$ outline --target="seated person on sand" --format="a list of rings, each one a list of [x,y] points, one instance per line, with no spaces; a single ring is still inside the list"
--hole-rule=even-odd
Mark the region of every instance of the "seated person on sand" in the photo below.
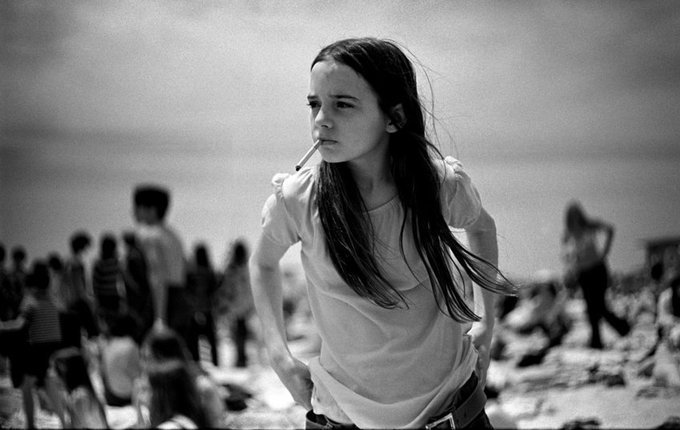
[[[570,327],[570,321],[565,312],[567,293],[560,283],[557,275],[547,270],[543,270],[538,272],[533,276],[528,288],[523,289],[522,296],[517,307],[508,314],[505,319],[505,326],[522,334],[528,334],[537,329],[542,330],[548,339],[548,347],[559,345]]]

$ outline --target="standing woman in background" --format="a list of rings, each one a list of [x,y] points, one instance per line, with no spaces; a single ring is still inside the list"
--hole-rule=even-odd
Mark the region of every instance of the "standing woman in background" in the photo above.
[[[565,262],[568,282],[576,282],[580,285],[586,305],[587,316],[591,327],[590,348],[603,349],[599,324],[602,317],[622,336],[625,336],[630,330],[629,324],[623,319],[615,315],[607,306],[605,295],[610,282],[609,270],[607,260],[614,234],[614,227],[610,224],[600,220],[588,218],[579,202],[574,201],[567,206],[565,217],[565,231],[562,239],[563,257]],[[604,244],[600,247],[598,240],[600,233],[605,235]]]
[[[221,287],[222,307],[225,311],[219,312],[226,314],[236,354],[235,367],[244,367],[248,366],[247,340],[253,336],[248,326],[248,322],[254,310],[253,298],[251,290],[248,264],[249,252],[246,243],[243,239],[237,239],[231,246],[226,265]]]
[[[199,343],[201,334],[205,336],[210,346],[212,364],[219,366],[219,355],[213,311],[214,296],[217,289],[217,279],[208,251],[207,244],[199,243],[194,248],[194,255],[188,266],[187,273],[187,288],[193,309],[192,324],[193,329],[187,343],[187,346],[195,361],[200,362],[200,352]]]
[[[511,290],[497,269],[498,254],[495,222],[481,205],[480,197],[458,161],[444,158],[426,136],[424,110],[419,99],[415,71],[410,60],[394,42],[371,38],[341,40],[322,49],[312,63],[308,99],[312,139],[323,160],[319,166],[304,168],[292,175],[275,175],[274,191],[263,208],[263,229],[251,259],[252,288],[266,346],[275,371],[296,401],[308,409],[306,428],[420,428],[445,423],[462,428],[490,428],[485,411],[484,387],[494,322],[494,293],[507,293]],[[319,355],[306,364],[294,357],[287,344],[282,308],[282,283],[279,263],[285,252],[299,241],[310,306],[322,343]],[[450,228],[466,229],[469,250],[458,242]]]

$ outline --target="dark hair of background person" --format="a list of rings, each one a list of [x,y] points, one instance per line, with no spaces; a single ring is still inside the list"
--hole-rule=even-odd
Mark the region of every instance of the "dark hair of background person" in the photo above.
[[[182,338],[173,330],[167,327],[153,327],[147,336],[144,341],[144,345],[148,350],[154,360],[163,360],[178,359],[183,361],[187,361],[191,359],[189,352]]]
[[[25,250],[22,246],[18,245],[12,248],[11,257],[13,261],[15,264],[19,264],[23,263],[26,259],[27,255]]]
[[[55,352],[52,359],[56,373],[63,381],[68,393],[79,387],[85,387],[94,394],[94,388],[91,381],[87,364],[84,358],[78,348],[73,347]]]
[[[151,207],[156,209],[158,218],[162,220],[164,219],[170,204],[170,193],[166,188],[156,185],[138,185],[133,192],[133,201],[135,206],[146,207]]]
[[[233,242],[232,247],[230,258],[228,265],[232,267],[239,267],[244,265],[247,263],[249,256],[249,251],[244,239],[238,239]]]
[[[91,243],[91,236],[87,232],[83,231],[77,231],[72,234],[70,241],[70,245],[72,253],[78,253],[85,249],[89,247]]]
[[[50,253],[48,256],[48,261],[47,263],[49,267],[50,268],[56,272],[61,272],[63,269],[63,262],[60,256],[56,253]]]
[[[26,278],[26,286],[34,288],[37,290],[43,291],[48,289],[50,282],[50,276],[47,264],[42,260],[35,260],[33,264],[30,272]]]
[[[212,264],[206,244],[200,243],[195,246],[194,252],[194,256],[196,265],[200,267],[212,268]]]
[[[101,258],[113,258],[117,256],[117,242],[115,236],[108,233],[103,235],[101,240],[100,247]]]
[[[151,387],[150,416],[151,425],[155,427],[179,414],[183,415],[192,420],[199,428],[207,427],[207,421],[205,413],[200,403],[200,397],[193,377],[185,363],[179,360],[170,360],[150,364],[147,370],[149,383]]]

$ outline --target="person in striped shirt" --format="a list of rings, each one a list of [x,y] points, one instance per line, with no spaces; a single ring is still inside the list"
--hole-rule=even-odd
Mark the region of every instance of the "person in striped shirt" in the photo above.
[[[24,371],[22,389],[25,416],[27,428],[35,428],[35,407],[32,393],[36,391],[40,399],[50,409],[56,413],[63,422],[63,415],[59,409],[55,381],[48,376],[49,361],[52,354],[64,346],[61,320],[61,316],[49,292],[50,278],[47,264],[41,260],[36,260],[26,280],[27,293],[22,302],[19,315],[16,319],[0,323],[0,332],[12,331],[17,332],[23,331],[26,341],[22,346],[21,356],[23,357]]]

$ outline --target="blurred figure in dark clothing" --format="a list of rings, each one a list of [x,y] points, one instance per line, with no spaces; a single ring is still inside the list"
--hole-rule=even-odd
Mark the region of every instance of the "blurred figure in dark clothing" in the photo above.
[[[86,331],[88,337],[92,338],[99,334],[99,328],[93,310],[93,300],[91,291],[88,286],[87,275],[83,259],[84,255],[91,245],[91,237],[86,231],[76,231],[71,236],[69,245],[70,245],[71,254],[64,264],[64,269],[62,289],[63,296],[61,299],[66,305],[67,309],[78,317],[82,326]]]
[[[192,335],[187,345],[195,361],[200,361],[199,344],[200,335],[204,335],[210,344],[212,363],[218,367],[218,346],[213,312],[214,294],[218,287],[217,278],[206,245],[202,243],[195,246],[193,259],[189,265],[187,275],[187,287],[194,309]]]
[[[606,299],[606,291],[611,282],[608,262],[607,261],[614,235],[614,226],[607,222],[587,216],[579,202],[573,201],[566,208],[564,219],[564,231],[562,241],[562,257],[566,266],[566,276],[571,282],[575,280],[581,288],[586,306],[586,311],[591,330],[589,346],[595,349],[604,349],[600,331],[600,322],[603,318],[608,323],[622,336],[626,336],[631,330],[629,323],[623,318],[616,315],[611,311]]]
[[[27,256],[25,249],[21,246],[14,246],[11,253],[12,265],[8,273],[9,284],[6,294],[8,301],[6,305],[7,309],[5,317],[8,319],[16,318],[19,312],[19,308],[25,292],[25,286],[27,274],[25,266]]]
[[[116,238],[110,234],[104,234],[101,239],[100,246],[100,253],[93,266],[92,277],[92,283],[97,312],[105,324],[109,327],[113,318],[121,311],[121,305],[124,293],[123,278],[118,258]]]
[[[6,251],[4,244],[0,243],[0,321],[4,321],[12,318],[10,304],[12,299],[11,297],[12,293],[9,275],[5,267]]]
[[[148,275],[148,268],[146,258],[138,243],[135,233],[131,231],[128,231],[123,234],[123,240],[125,247],[125,258],[123,267],[123,271],[126,293],[126,298],[130,315],[134,318],[138,327],[135,331],[134,338],[140,344],[152,326],[154,318],[152,301]]]
[[[34,392],[38,394],[41,400],[47,403],[51,410],[55,411],[63,421],[56,396],[56,387],[53,380],[48,376],[49,359],[52,354],[64,346],[60,314],[49,293],[50,276],[47,264],[43,261],[36,261],[29,276],[26,277],[27,292],[24,297],[17,318],[8,321],[0,322],[0,333],[21,333],[25,341],[15,345],[17,355],[11,365],[21,366],[21,383],[27,428],[35,428],[35,415]]]
[[[236,349],[236,367],[246,367],[248,360],[246,348],[246,342],[251,336],[248,326],[248,321],[254,310],[253,298],[250,286],[250,278],[248,265],[249,253],[245,241],[238,239],[233,244],[230,251],[221,285],[220,295],[224,304],[220,306],[226,307],[226,313],[230,322],[232,338]]]

